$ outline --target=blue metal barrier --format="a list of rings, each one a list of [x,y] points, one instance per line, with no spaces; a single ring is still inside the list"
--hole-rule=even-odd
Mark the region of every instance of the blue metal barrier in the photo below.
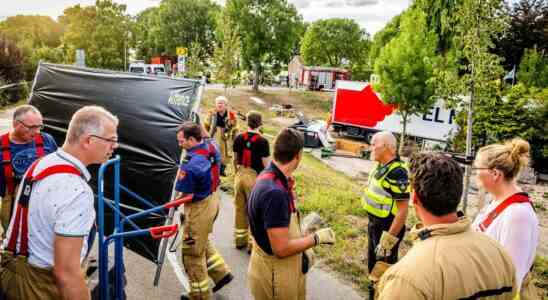
[[[141,229],[132,221],[151,214],[157,214],[166,215],[166,211],[191,201],[191,197],[180,198],[159,206],[154,206],[147,200],[120,184],[120,156],[118,156],[102,164],[98,173],[98,224],[99,254],[99,278],[100,300],[110,300],[109,296],[108,259],[108,248],[110,243],[114,242],[115,251],[114,256],[114,300],[124,300],[123,263],[123,244],[124,238],[132,238],[149,235],[155,239],[169,238],[175,234],[178,230],[177,224]],[[150,208],[127,216],[120,212],[120,191],[122,191]],[[104,197],[104,175],[106,171],[112,164],[114,167],[114,191],[114,204],[112,204]],[[105,208],[105,203],[114,211],[114,231],[110,236],[105,236],[104,228]],[[130,231],[125,231],[125,223],[129,223],[134,230]]]

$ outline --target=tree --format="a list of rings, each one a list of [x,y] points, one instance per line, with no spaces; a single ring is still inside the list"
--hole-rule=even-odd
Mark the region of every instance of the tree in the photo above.
[[[476,105],[488,109],[493,106],[495,101],[500,95],[500,79],[504,73],[501,64],[501,58],[491,52],[495,46],[494,41],[499,38],[506,28],[507,20],[506,16],[502,13],[502,0],[463,0],[456,12],[455,41],[457,49],[463,49],[458,51],[458,55],[455,59],[461,62],[460,69],[447,69],[438,71],[435,76],[442,79],[437,94],[446,96],[448,100],[460,101],[459,95],[467,95],[467,124],[460,130],[466,130],[466,156],[472,156],[473,147],[472,132]],[[466,167],[465,184],[463,200],[464,212],[466,212],[467,196],[471,168]]]
[[[203,76],[206,68],[204,63],[201,57],[204,57],[203,50],[198,42],[193,42],[190,47],[188,59],[186,65],[185,76],[190,78],[194,78]]]
[[[125,14],[126,6],[114,3],[110,0],[97,0],[95,6],[82,7],[78,5],[65,9],[64,13],[59,19],[66,29],[62,39],[66,60],[70,62],[74,61],[76,48],[85,50],[86,56],[86,65],[91,67],[122,70],[124,67],[124,61],[125,53],[128,43],[128,37],[131,27],[131,21],[128,15]]]
[[[403,17],[400,24],[401,32],[383,48],[375,64],[375,71],[380,77],[380,83],[377,87],[386,103],[398,105],[398,112],[402,118],[402,131],[400,145],[400,152],[403,148],[408,118],[412,115],[426,112],[435,101],[433,97],[434,89],[431,79],[433,75],[433,69],[437,40],[434,32],[427,30],[425,13],[416,9],[410,12]]]
[[[134,38],[132,41],[132,47],[136,49],[136,53],[137,57],[146,61],[149,61],[152,56],[164,54],[175,54],[175,52],[171,53],[166,52],[165,46],[159,42],[160,32],[159,22],[160,24],[159,7],[151,7],[138,14],[132,28]]]
[[[367,45],[368,35],[365,31],[361,29],[359,24],[353,20],[347,19],[334,18],[316,21],[309,26],[302,40],[301,49],[301,55],[306,65],[314,65],[334,67],[342,67],[352,62],[356,62],[360,60],[363,54],[363,50]]]
[[[198,43],[202,51],[202,59],[212,55],[214,48],[214,36],[216,17],[219,12],[219,7],[213,2],[209,0],[163,0],[158,11],[159,15],[158,19],[159,23],[158,36],[154,38],[158,41],[157,49],[164,48],[165,53],[175,53],[176,47],[190,47],[192,43]]]
[[[15,43],[0,35],[0,86],[5,85],[3,84],[18,83],[24,80],[25,76],[24,69],[24,58],[22,50],[17,47]],[[8,92],[0,91],[0,104],[3,105],[8,104],[5,102],[14,102],[20,100],[22,95],[20,89],[10,89],[6,91]]]
[[[242,64],[248,69],[253,69],[255,77],[253,89],[257,91],[260,71],[264,63],[271,64],[285,64],[289,62],[292,49],[299,37],[298,34],[302,25],[302,20],[295,7],[284,0],[273,0],[269,1],[255,0],[228,0],[225,8],[231,19],[235,21],[239,31],[240,39],[242,46]]]
[[[32,16],[19,15],[15,16],[9,17],[0,23],[0,33],[15,43],[19,45],[25,42],[33,49],[39,47],[45,46],[50,47],[58,47],[61,42],[61,37],[63,33],[63,29],[61,25],[48,16]]]
[[[214,53],[214,60],[216,68],[216,79],[220,81],[224,84],[225,95],[228,86],[234,86],[239,78],[239,71],[240,41],[237,28],[234,23],[227,14],[223,13],[218,19],[217,28],[217,40],[219,41]]]
[[[386,24],[384,28],[379,31],[374,35],[371,45],[369,53],[369,57],[370,63],[374,66],[377,58],[380,54],[382,48],[390,42],[400,31],[400,20],[405,12],[400,15],[394,17]]]
[[[525,53],[519,67],[518,76],[517,76],[519,80],[527,85],[527,86],[532,87],[544,88],[548,87],[548,55],[543,51],[538,51],[536,47],[532,49],[525,49]]]
[[[415,0],[413,9],[420,9],[427,15],[427,28],[435,32],[438,38],[437,52],[446,53],[452,46],[452,42],[454,35],[454,18],[451,17],[457,5],[458,1],[456,0]]]
[[[531,49],[536,47],[541,51],[548,54],[548,1],[544,0],[521,0],[510,7],[506,7],[504,12],[509,15],[507,31],[495,40],[496,46],[493,52],[503,57],[505,69],[509,70],[520,64],[525,49]]]

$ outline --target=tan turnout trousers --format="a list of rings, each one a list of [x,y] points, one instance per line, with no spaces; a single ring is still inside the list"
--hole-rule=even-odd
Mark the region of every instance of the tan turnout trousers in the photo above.
[[[276,256],[267,254],[254,242],[253,250],[248,269],[248,280],[251,293],[255,300],[305,300],[306,286],[306,281],[305,276],[302,272],[302,253],[297,254],[286,258],[277,258]],[[289,228],[289,233],[290,239],[301,238],[300,223],[296,212],[291,214],[291,220]]]
[[[28,264],[26,257],[20,256],[16,257],[5,251],[1,254],[0,273],[0,291],[2,299],[12,300],[27,299],[54,300],[61,299],[58,289],[56,285],[52,270],[39,268]]]
[[[185,219],[183,227],[185,241],[182,244],[182,261],[190,283],[190,291],[189,295],[191,299],[209,299],[211,294],[209,287],[209,276],[215,284],[230,272],[223,258],[217,251],[209,239],[209,234],[212,233],[214,221],[219,211],[219,197],[215,193],[204,200],[194,203],[188,203],[184,205]],[[194,240],[194,244],[190,245],[187,239],[190,235]]]
[[[247,213],[247,201],[255,182],[257,175],[256,171],[251,168],[247,168],[240,165],[236,172],[234,189],[235,193],[234,201],[235,201],[234,241],[237,248],[250,247],[249,236],[249,225]]]
[[[221,163],[226,165],[229,161],[230,156],[229,153],[228,141],[230,140],[229,135],[229,133],[227,132],[223,134],[223,129],[220,127],[216,127],[216,130],[214,136],[216,142],[219,146],[219,151],[221,155]]]

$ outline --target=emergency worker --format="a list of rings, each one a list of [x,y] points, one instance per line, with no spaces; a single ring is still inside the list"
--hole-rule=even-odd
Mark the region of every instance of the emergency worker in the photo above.
[[[409,192],[410,192],[407,166],[397,155],[397,141],[391,132],[379,132],[372,137],[371,144],[371,159],[378,163],[374,170],[370,173],[368,184],[364,192],[364,207],[368,214],[368,269],[370,274],[378,260],[390,264],[397,262],[399,245],[405,233],[405,224],[408,212]],[[371,284],[370,289],[370,298],[375,293]]]
[[[378,287],[378,298],[383,300],[396,299],[416,300],[423,299],[513,299],[517,291],[515,271],[511,258],[497,241],[471,229],[471,220],[457,212],[463,189],[463,171],[456,161],[442,154],[422,153],[413,158],[411,162],[411,174],[413,191],[412,200],[418,217],[422,223],[417,225],[410,233],[415,244],[400,261],[388,269],[381,278]]]
[[[0,196],[2,197],[0,213],[0,219],[3,230],[6,231],[10,220],[13,208],[12,203],[23,175],[31,164],[38,158],[42,157],[57,150],[57,145],[52,136],[46,133],[41,133],[43,126],[42,115],[34,106],[28,105],[21,105],[15,109],[13,116],[12,129],[7,133],[1,136],[2,154],[2,170],[0,170]]]
[[[238,250],[247,247],[249,251],[251,249],[248,244],[249,240],[249,224],[247,214],[247,201],[258,174],[261,173],[268,164],[270,152],[268,140],[261,136],[258,130],[262,123],[262,118],[261,114],[255,111],[250,111],[246,116],[248,127],[247,131],[238,135],[235,139],[233,144],[235,179],[235,214],[234,237],[235,246]]]
[[[538,292],[532,281],[532,270],[539,241],[539,221],[530,198],[517,184],[517,179],[521,170],[528,165],[530,145],[527,141],[517,138],[503,144],[493,144],[480,148],[474,164],[474,168],[478,185],[482,187],[493,196],[494,200],[479,212],[472,225],[473,229],[486,234],[500,243],[511,257],[516,268],[516,278],[521,300],[530,299],[540,299]]]
[[[99,106],[88,106],[80,109],[73,115],[68,128],[66,140],[62,148],[34,162],[25,174],[16,198],[14,212],[3,245],[0,273],[0,299],[16,300],[25,299],[55,300],[60,299],[91,299],[82,264],[88,252],[88,239],[94,227],[95,215],[93,191],[87,183],[91,176],[86,167],[92,164],[99,164],[107,161],[118,146],[117,128],[119,120],[109,112]]]
[[[237,130],[237,116],[235,112],[228,109],[227,107],[228,103],[228,99],[223,96],[218,96],[215,100],[215,109],[210,111],[205,121],[204,125],[211,138],[214,138],[218,145],[221,153],[221,166],[220,170],[221,176],[225,176],[225,170],[229,157],[229,144],[232,144],[233,139]]]
[[[259,300],[271,299],[284,300],[304,300],[306,291],[305,274],[310,267],[307,256],[303,255],[306,250],[321,244],[335,244],[335,233],[329,228],[321,229],[310,235],[303,236],[295,200],[293,172],[297,169],[301,159],[304,142],[302,134],[295,130],[287,128],[281,131],[276,138],[274,144],[273,160],[264,171],[260,173],[251,192],[248,204],[248,212],[250,227],[253,238],[253,248],[248,269],[248,283],[254,299]]]
[[[190,282],[190,290],[189,295],[182,295],[180,299],[209,299],[211,294],[209,286],[209,277],[214,281],[213,293],[230,282],[233,277],[223,259],[209,239],[209,235],[212,231],[214,221],[219,212],[219,203],[218,198],[212,197],[212,187],[211,162],[208,158],[209,146],[202,141],[202,130],[200,126],[192,122],[184,122],[177,131],[177,138],[180,146],[186,150],[186,156],[180,168],[176,188],[180,196],[193,195],[192,202],[184,204],[184,220],[183,225],[184,239],[182,245],[182,261]]]

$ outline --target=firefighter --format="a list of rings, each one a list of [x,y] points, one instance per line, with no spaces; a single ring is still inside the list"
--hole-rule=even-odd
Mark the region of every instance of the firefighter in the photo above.
[[[0,172],[0,195],[2,199],[0,213],[0,219],[4,232],[6,231],[10,220],[13,208],[13,200],[19,184],[23,175],[29,167],[36,159],[56,151],[57,147],[56,143],[52,136],[46,133],[41,133],[43,126],[42,115],[34,106],[28,105],[23,105],[16,108],[13,115],[12,127],[11,131],[1,136],[3,169]]]
[[[424,153],[412,158],[411,167],[413,192],[412,199],[415,210],[421,222],[409,234],[415,242],[405,257],[387,270],[381,278],[378,287],[378,298],[383,300],[400,299],[414,300],[419,299],[513,299],[517,292],[517,285],[514,266],[511,258],[499,243],[483,234],[472,230],[471,220],[457,212],[463,189],[463,171],[456,161],[442,154]]]
[[[248,269],[248,282],[254,299],[259,300],[273,299],[284,300],[288,299],[297,300],[304,300],[306,289],[305,274],[309,268],[308,257],[302,254],[308,249],[321,244],[335,244],[335,233],[329,228],[321,229],[310,235],[303,236],[295,200],[293,172],[297,169],[301,159],[304,141],[302,134],[293,129],[286,128],[281,131],[275,139],[273,155],[274,159],[257,178],[248,202],[248,212],[250,227],[253,238],[253,248]]]
[[[389,132],[379,132],[372,137],[371,144],[371,159],[378,163],[376,167],[370,174],[367,187],[364,192],[364,207],[367,212],[369,220],[368,229],[368,269],[370,274],[378,260],[392,265],[397,261],[399,245],[404,235],[406,218],[408,209],[409,191],[408,171],[406,165],[397,155],[397,144],[394,135]],[[374,286],[370,285],[370,296],[371,300],[374,293]]]
[[[219,203],[218,198],[212,196],[212,183],[211,162],[208,158],[210,151],[209,145],[202,141],[202,130],[200,126],[192,122],[184,122],[177,131],[177,138],[180,146],[186,150],[187,154],[180,168],[176,188],[178,196],[193,195],[193,201],[184,205],[184,215],[185,219],[183,224],[184,239],[182,245],[182,261],[190,282],[190,291],[188,296],[182,294],[181,299],[209,299],[211,294],[209,286],[209,276],[214,281],[213,293],[233,280],[233,276],[222,258],[209,239],[209,235],[212,231],[214,221],[219,211]]]
[[[226,176],[225,172],[226,164],[229,158],[229,148],[228,146],[232,141],[237,131],[237,116],[235,112],[228,109],[227,107],[228,103],[228,99],[223,96],[218,96],[215,100],[215,108],[209,112],[204,125],[211,138],[214,138],[218,145],[221,153],[221,165],[220,170],[221,176]]]
[[[249,240],[249,236],[247,212],[247,200],[254,184],[257,176],[268,164],[270,152],[268,141],[259,134],[259,128],[262,124],[262,118],[261,114],[255,111],[250,111],[246,117],[248,128],[246,132],[240,134],[235,138],[233,146],[234,159],[235,181],[234,189],[235,193],[235,215],[234,236],[235,248],[242,249],[246,247],[250,250],[251,249],[248,245]]]
[[[21,189],[15,202],[15,214],[12,219],[3,246],[0,274],[0,299],[37,299],[46,300],[69,299],[90,299],[90,293],[81,264],[88,253],[89,241],[95,220],[94,194],[87,182],[92,177],[87,168],[91,164],[105,163],[119,145],[117,133],[118,119],[105,109],[95,106],[88,106],[80,109],[73,115],[68,128],[66,140],[62,148],[34,162],[24,176]]]

